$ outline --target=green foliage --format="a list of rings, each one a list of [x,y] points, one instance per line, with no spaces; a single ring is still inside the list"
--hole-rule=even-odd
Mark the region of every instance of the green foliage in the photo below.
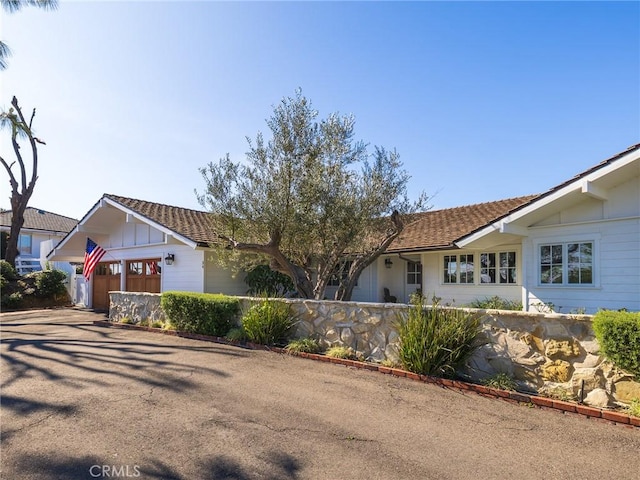
[[[640,417],[640,398],[633,398],[631,401],[630,405],[627,407],[626,411],[629,415],[633,416]]]
[[[482,383],[485,386],[497,389],[509,391],[515,391],[517,387],[517,384],[513,378],[508,375],[504,373],[498,373],[483,380]]]
[[[64,282],[66,281],[66,275],[64,271],[58,270],[46,270],[35,273],[35,281],[37,289],[36,294],[41,297],[46,297],[55,298],[66,294],[67,292]]]
[[[3,310],[6,309],[16,309],[20,307],[22,303],[23,299],[23,295],[19,292],[15,292],[8,295],[2,295],[0,302]]]
[[[165,323],[159,320],[154,320],[156,321],[151,322],[150,326],[153,328],[163,328]]]
[[[273,115],[266,121],[270,131],[268,138],[260,133],[251,141],[244,161],[232,160],[228,155],[200,170],[205,182],[205,192],[197,197],[202,206],[211,212],[212,227],[225,242],[220,242],[218,254],[230,264],[239,258],[233,256],[240,251],[248,257],[267,256],[291,277],[300,296],[304,298],[324,298],[326,285],[342,259],[348,254],[354,255],[353,266],[336,292],[337,299],[348,300],[359,275],[399,233],[403,226],[400,216],[424,209],[426,199],[423,194],[416,202],[409,201],[407,194],[408,177],[397,152],[378,147],[369,153],[367,143],[355,140],[355,117],[332,114],[321,120],[310,100],[297,91],[295,96],[285,98],[274,107]]]
[[[504,310],[508,310],[521,311],[523,307],[521,302],[517,301],[512,301],[502,298],[498,296],[494,296],[490,297],[486,297],[483,299],[476,299],[469,304],[469,308],[485,309]]]
[[[436,303],[433,307],[425,308],[419,303],[415,303],[410,310],[407,319],[400,318],[398,322],[398,329],[400,342],[399,357],[404,368],[411,372],[428,375],[447,376],[453,376],[456,370],[474,351],[478,345],[477,340],[480,329],[480,321],[478,317],[458,309],[446,309],[441,307]]]
[[[286,351],[291,354],[295,354],[303,352],[306,353],[319,353],[322,349],[318,341],[314,339],[310,338],[302,338],[291,341],[285,348]]]
[[[274,271],[267,265],[258,265],[247,273],[245,281],[249,287],[248,295],[264,295],[270,297],[282,297],[295,290],[293,283],[289,277],[279,272]]]
[[[164,292],[161,297],[161,307],[175,329],[181,331],[216,336],[224,336],[236,322],[239,311],[239,301],[235,298],[219,294],[210,294],[187,292],[177,292]]]
[[[18,276],[14,267],[10,263],[5,260],[0,260],[0,273],[5,279],[9,281],[16,280]]]
[[[593,322],[593,328],[600,346],[601,352],[618,367],[640,377],[640,312],[633,312],[602,310],[595,315]]]
[[[120,321],[120,323],[125,324],[132,324],[134,323],[132,319],[129,317],[123,317]]]
[[[243,328],[239,327],[235,327],[235,328],[230,329],[228,333],[225,336],[229,341],[234,342],[244,342],[247,340],[247,336]]]
[[[549,398],[569,402],[576,401],[576,396],[572,393],[561,387],[556,387],[546,391],[540,393]]]
[[[261,303],[254,305],[248,309],[242,318],[242,327],[249,340],[255,343],[267,345],[279,345],[286,344],[294,330],[295,324],[288,304],[281,301],[270,299],[265,299]]]
[[[6,288],[8,286],[9,282],[4,276],[0,275],[0,290],[2,290]]]
[[[353,348],[345,346],[333,346],[326,351],[326,356],[336,358],[346,359],[353,360],[363,360],[362,356],[357,353]]]

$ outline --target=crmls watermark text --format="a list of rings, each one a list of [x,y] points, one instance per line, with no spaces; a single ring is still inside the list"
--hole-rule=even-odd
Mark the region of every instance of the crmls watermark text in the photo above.
[[[138,465],[122,465],[118,466],[114,465],[92,465],[89,470],[89,472],[92,478],[129,478],[140,477],[140,470]]]

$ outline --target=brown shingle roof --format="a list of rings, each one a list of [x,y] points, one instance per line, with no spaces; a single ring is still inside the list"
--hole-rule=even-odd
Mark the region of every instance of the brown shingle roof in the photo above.
[[[202,246],[207,246],[215,241],[215,237],[209,225],[208,213],[200,211],[150,202],[108,194],[104,196],[145,217],[152,221],[165,227],[197,243]]]
[[[402,233],[386,251],[390,252],[413,251],[453,247],[453,242],[464,236],[509,213],[518,207],[537,197],[536,194],[497,201],[427,212],[417,214],[418,219],[407,225]],[[193,210],[108,194],[104,194],[106,197],[139,214],[203,246],[207,246],[216,240],[210,227],[207,212]]]
[[[78,221],[74,219],[32,207],[26,207],[24,214],[24,222],[23,229],[38,230],[43,231],[63,233],[67,233],[75,227]],[[0,226],[10,228],[11,224],[12,214],[12,210],[4,210],[0,212]]]
[[[453,248],[455,241],[496,220],[506,215],[515,209],[534,199],[537,195],[525,196],[502,200],[427,212],[418,214],[418,219],[407,225],[399,237],[398,236],[386,251],[390,252],[414,251],[447,248]]]

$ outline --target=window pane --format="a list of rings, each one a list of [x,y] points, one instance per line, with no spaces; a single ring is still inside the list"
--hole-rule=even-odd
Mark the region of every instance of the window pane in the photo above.
[[[128,275],[141,275],[143,270],[142,269],[142,262],[128,262]]]
[[[456,259],[457,259],[456,255],[444,255],[444,274],[443,283],[457,283],[457,264]]]
[[[552,266],[551,269],[551,275],[552,279],[551,283],[558,284],[564,283],[563,282],[562,266]]]
[[[474,260],[473,255],[460,255],[460,283],[474,283]]]
[[[516,282],[516,252],[500,252],[500,266],[502,267],[500,270],[500,283],[512,284]]]
[[[20,234],[18,238],[18,251],[20,255],[32,255],[32,235],[23,234],[25,235]]]
[[[496,268],[495,253],[482,253],[480,256],[480,262],[481,266],[480,279],[481,283],[496,283]]]

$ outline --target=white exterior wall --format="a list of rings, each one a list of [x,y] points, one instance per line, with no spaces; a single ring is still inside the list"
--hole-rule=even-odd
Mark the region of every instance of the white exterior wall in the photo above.
[[[358,280],[358,285],[354,287],[352,294],[351,301],[368,302],[377,301],[375,276],[376,266],[376,262],[364,269]],[[338,287],[328,286],[325,290],[325,299],[333,300]]]
[[[134,260],[160,258],[161,276],[161,291],[176,290],[196,292],[204,292],[204,251],[195,249],[170,237],[165,241],[164,233],[146,224],[134,222],[118,224],[109,236],[93,235],[93,239],[107,250],[107,254],[103,257],[101,261],[123,261],[123,272],[125,271],[124,264],[127,260]],[[173,265],[165,265],[164,258],[170,253],[175,254],[175,260]],[[125,290],[125,279],[124,274],[121,280],[121,290]]]
[[[441,304],[450,304],[456,306],[465,306],[476,300],[481,300],[495,296],[514,302],[522,301],[522,259],[521,248],[518,244],[491,249],[485,249],[481,251],[463,250],[453,250],[423,253],[423,293],[429,301],[434,295],[440,298]],[[486,284],[480,283],[480,253],[491,252],[505,252],[508,251],[516,251],[516,284]],[[443,284],[444,270],[444,263],[443,256],[448,255],[459,255],[461,254],[473,254],[475,267],[474,272],[475,284]]]
[[[616,309],[625,308],[635,311],[640,310],[640,218],[633,219],[590,222],[567,226],[544,227],[533,229],[530,237],[525,243],[527,270],[527,286],[526,297],[529,311],[536,311],[540,309],[536,304],[553,304],[557,313],[579,312],[594,313],[601,309]],[[573,285],[569,286],[551,285],[540,285],[539,272],[539,244],[569,242],[574,241],[594,241],[593,264],[593,285]]]
[[[529,238],[524,242],[525,261],[527,274],[525,296],[529,311],[537,311],[535,304],[553,304],[557,313],[582,311],[593,313],[600,309],[615,309],[626,308],[633,311],[640,311],[640,178],[636,177],[608,191],[608,199],[604,201],[587,198],[577,206],[561,211],[530,228]],[[539,271],[539,245],[546,243],[560,243],[574,241],[594,241],[593,264],[594,285],[573,285],[569,286],[551,285],[540,286]]]
[[[204,293],[221,293],[229,295],[236,295],[243,296],[247,295],[248,286],[244,280],[246,275],[243,271],[234,275],[232,269],[226,269],[218,264],[215,253],[209,251],[203,252],[204,266]]]
[[[171,265],[163,265],[162,276],[162,291],[176,290],[181,291],[197,292],[201,293],[205,292],[205,270],[204,265],[205,251],[201,250],[195,250],[188,246],[172,245],[165,251],[175,254],[175,262]]]

